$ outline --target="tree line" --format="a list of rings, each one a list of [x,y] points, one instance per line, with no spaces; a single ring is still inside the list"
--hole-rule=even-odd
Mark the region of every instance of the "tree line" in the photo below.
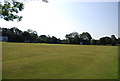
[[[68,41],[68,43],[73,44],[80,44],[80,42],[85,45],[116,45],[120,44],[120,38],[117,39],[115,36],[116,35],[111,35],[111,37],[105,36],[107,37],[102,37],[98,40],[93,39],[91,35],[87,32],[83,32],[82,34],[78,34],[77,32],[73,32],[69,34],[66,34],[66,37]]]
[[[13,28],[0,28],[0,32],[2,33],[2,36],[7,36],[8,38],[8,42],[22,42],[37,43],[60,43],[60,39],[59,39],[54,36],[51,37],[48,35],[49,36],[43,35],[38,36],[37,32],[32,30],[33,29],[29,29],[26,31],[22,31],[16,27],[11,27]]]
[[[37,32],[30,29],[29,29],[26,31],[22,31],[16,27],[8,28],[4,28],[0,27],[0,31],[2,34],[2,36],[7,36],[8,38],[8,42],[22,42],[37,43],[47,43],[62,44],[76,44],[91,45],[116,45],[120,44],[120,38],[117,39],[115,36],[116,35],[111,35],[111,37],[105,36],[107,37],[101,37],[99,40],[93,39],[91,35],[89,34],[91,33],[86,32],[82,32],[84,33],[80,34],[77,32],[73,32],[65,35],[65,38],[67,39],[62,39],[61,41],[61,39],[54,36],[50,36],[42,35],[38,36]]]

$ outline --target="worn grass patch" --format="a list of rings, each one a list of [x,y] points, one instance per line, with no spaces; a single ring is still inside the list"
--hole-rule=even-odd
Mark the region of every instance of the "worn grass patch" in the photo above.
[[[3,79],[117,79],[118,77],[118,47],[116,46],[103,46],[85,45],[70,45],[48,44],[44,44],[20,43],[9,43],[3,42],[3,56]]]

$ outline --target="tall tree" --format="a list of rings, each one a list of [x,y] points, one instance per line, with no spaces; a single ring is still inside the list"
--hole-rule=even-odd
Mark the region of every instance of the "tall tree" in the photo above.
[[[74,44],[79,44],[80,42],[80,38],[78,34],[76,35],[75,35],[73,40]]]
[[[117,43],[117,37],[116,39],[115,35],[111,35],[111,43],[112,45],[116,45]]]
[[[29,32],[28,31],[24,31],[22,35],[24,39],[24,42],[30,42],[31,38],[31,36]]]
[[[85,44],[90,44],[92,38],[90,34],[87,32],[82,32],[84,33],[80,34],[80,38],[84,41],[81,41]]]
[[[65,34],[67,35],[65,36],[68,41],[68,43],[70,43],[74,44],[79,43],[79,34],[77,32],[73,32],[69,34]]]
[[[27,31],[30,35],[30,42],[38,42],[36,41],[38,36],[36,31],[31,30],[33,29],[28,29]]]

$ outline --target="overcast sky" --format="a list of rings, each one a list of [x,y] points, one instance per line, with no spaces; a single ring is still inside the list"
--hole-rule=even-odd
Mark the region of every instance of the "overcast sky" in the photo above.
[[[31,29],[37,31],[38,35],[43,35],[43,34],[52,36],[56,36],[57,38],[61,38],[61,39],[65,38],[66,33],[67,34],[75,31],[79,33],[85,32],[89,32],[92,36],[95,39],[99,39],[100,37],[107,36],[115,35],[117,38],[118,34],[118,3],[116,2],[91,2],[67,1],[62,1],[60,2],[56,0],[51,1],[49,0],[49,3],[43,3],[42,1],[36,0],[34,1],[26,2],[25,5],[25,9],[21,12],[18,14],[23,16],[23,18],[21,22],[7,22],[4,20],[0,19],[0,26],[3,27],[11,28],[12,27],[17,27],[21,30],[26,31],[24,30]]]

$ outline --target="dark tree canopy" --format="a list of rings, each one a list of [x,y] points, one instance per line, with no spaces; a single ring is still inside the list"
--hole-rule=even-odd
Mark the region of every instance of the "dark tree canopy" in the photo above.
[[[80,34],[80,38],[84,44],[90,44],[92,38],[90,34],[87,32],[82,32],[84,33]]]
[[[117,37],[116,39],[115,35],[111,35],[111,43],[112,45],[116,45],[117,41]]]
[[[119,37],[117,43],[120,44],[120,39]]]
[[[66,37],[68,41],[68,43],[75,44],[80,44],[78,43],[83,42],[85,44],[90,44],[91,39],[92,39],[91,35],[87,32],[83,32],[82,34],[78,34],[77,32],[73,32],[69,34],[66,34],[65,38]]]
[[[74,43],[79,43],[79,34],[77,32],[73,32],[69,34],[66,34],[65,38],[66,37],[68,41],[68,43],[76,44]]]
[[[111,44],[111,38],[109,37],[103,37],[101,38],[100,39],[100,43],[103,45]]]
[[[91,36],[88,32],[84,32],[81,34],[81,38],[84,40],[89,40],[89,41],[93,38]]]

